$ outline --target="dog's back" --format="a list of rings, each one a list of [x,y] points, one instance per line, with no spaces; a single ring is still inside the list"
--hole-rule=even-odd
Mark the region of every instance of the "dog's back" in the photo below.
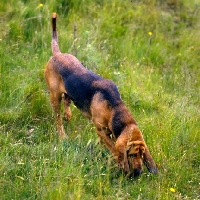
[[[56,14],[54,13],[52,17],[52,56],[47,66],[49,68],[53,71],[55,71],[54,76],[59,73],[60,77],[60,84],[62,87],[62,92],[67,94],[68,96],[82,113],[89,118],[92,119],[97,127],[99,123],[103,127],[111,130],[111,131],[116,139],[128,124],[136,124],[136,123],[130,112],[126,107],[122,101],[117,87],[111,80],[105,79],[87,69],[81,64],[77,58],[70,54],[65,54],[61,53],[58,45],[58,41],[56,27]],[[51,71],[49,69],[45,71]]]
[[[114,83],[111,80],[105,79],[87,69],[81,64],[77,58],[70,54],[63,54],[61,53],[58,45],[58,41],[56,27],[56,14],[54,13],[52,17],[52,53],[53,55],[49,61],[60,75],[64,83],[65,88],[70,98],[79,109],[83,112],[87,112],[91,115],[90,108],[91,103],[93,96],[97,93],[101,93],[101,100],[107,101],[108,106],[115,107],[122,103],[118,89]]]

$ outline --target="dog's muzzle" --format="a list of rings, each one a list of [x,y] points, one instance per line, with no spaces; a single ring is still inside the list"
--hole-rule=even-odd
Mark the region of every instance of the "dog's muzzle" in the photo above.
[[[141,164],[140,162],[139,166],[135,166],[134,163],[135,165],[134,160],[134,155],[129,155],[128,158],[128,163],[130,171],[130,175],[135,178],[139,176],[140,176],[143,171],[142,168],[143,160],[143,156],[141,156]]]
[[[143,170],[138,169],[134,169],[133,174],[134,177],[136,177],[140,176],[143,171]]]

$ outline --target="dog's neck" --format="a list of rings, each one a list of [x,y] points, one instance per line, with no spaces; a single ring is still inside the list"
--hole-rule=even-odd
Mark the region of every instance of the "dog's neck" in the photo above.
[[[125,129],[131,129],[132,125],[138,125],[132,116],[131,112],[127,109],[123,102],[121,102],[121,104],[116,107],[118,108],[113,109],[114,111],[112,117],[112,123],[111,121],[112,127],[112,131],[116,139],[121,136]]]

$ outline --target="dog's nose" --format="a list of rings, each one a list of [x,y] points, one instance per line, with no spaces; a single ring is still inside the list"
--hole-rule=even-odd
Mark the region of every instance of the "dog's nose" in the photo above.
[[[135,177],[139,176],[142,172],[142,170],[140,169],[134,169],[134,177]]]

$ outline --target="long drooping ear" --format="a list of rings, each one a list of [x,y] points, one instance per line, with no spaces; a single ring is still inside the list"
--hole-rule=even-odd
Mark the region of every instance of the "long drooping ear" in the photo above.
[[[129,174],[130,170],[128,162],[128,158],[126,146],[128,138],[127,139],[127,135],[123,134],[121,134],[118,138],[115,144],[115,147],[118,152],[119,152],[120,156],[118,157],[118,161],[125,171],[126,172],[128,172]]]
[[[125,148],[124,153],[124,170],[129,173],[130,171],[128,160],[127,152]]]
[[[158,170],[154,161],[146,145],[145,151],[143,157],[144,155],[144,164],[145,164],[147,168],[150,173],[157,174],[158,172]]]
[[[119,165],[123,168],[126,173],[129,173],[130,171],[128,160],[128,157],[126,148],[125,148],[122,146],[117,146],[117,148],[116,148],[119,153],[118,160]]]

